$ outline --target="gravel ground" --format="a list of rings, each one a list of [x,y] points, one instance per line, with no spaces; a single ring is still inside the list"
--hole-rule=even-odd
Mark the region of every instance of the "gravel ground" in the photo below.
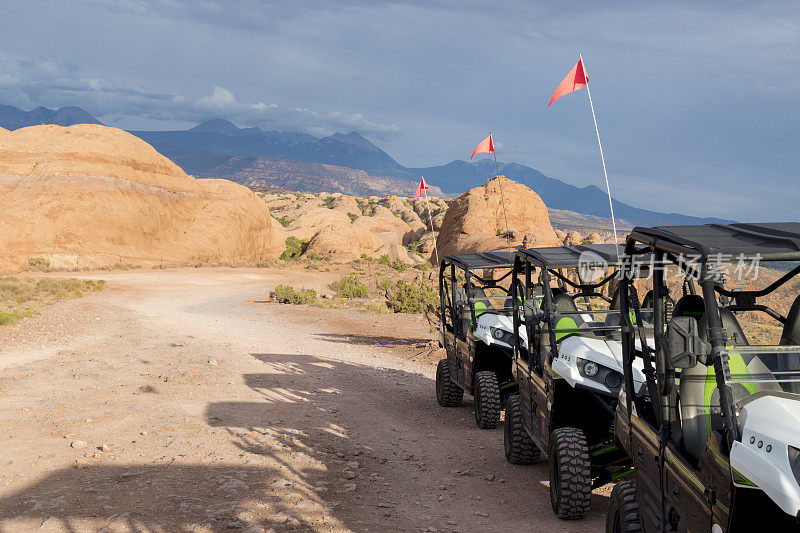
[[[184,269],[168,271],[136,271],[84,276],[109,280],[106,291],[48,307],[35,317],[0,331],[0,531],[284,531],[601,531],[608,490],[596,491],[589,518],[576,522],[558,522],[549,506],[546,467],[509,465],[503,456],[502,430],[482,431],[475,428],[469,397],[461,408],[443,409],[436,405],[433,382],[435,361],[442,355],[432,348],[428,324],[418,316],[368,314],[360,311],[281,306],[264,301],[265,288],[306,277],[319,279],[319,273],[232,269]]]

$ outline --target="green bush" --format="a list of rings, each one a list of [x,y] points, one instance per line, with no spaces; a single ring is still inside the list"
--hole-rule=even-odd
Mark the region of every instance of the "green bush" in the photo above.
[[[398,258],[398,259],[393,260],[390,265],[393,269],[399,272],[403,272],[412,266],[408,264]]]
[[[323,205],[329,209],[333,209],[334,207],[335,198],[333,196],[329,196],[323,199]]]
[[[387,266],[399,272],[403,272],[412,266],[398,258],[393,260],[385,253],[378,258],[376,262],[379,264]]]
[[[294,236],[290,236],[285,240],[286,247],[283,253],[281,254],[280,259],[285,260],[298,260],[305,251],[307,247],[307,242],[301,240]]]
[[[35,270],[41,270],[46,269],[50,267],[50,261],[45,258],[38,257],[34,258],[30,258],[28,261],[28,266]]]
[[[358,215],[352,213],[348,213],[348,215],[351,220],[351,222],[353,222],[360,217]]]
[[[416,268],[424,272],[431,269],[432,265],[427,261],[426,261],[416,265]]]
[[[14,311],[8,312],[0,311],[0,325],[10,325],[20,320],[20,319],[32,316],[32,311],[28,310],[23,311]]]
[[[367,287],[358,277],[355,273],[351,273],[330,284],[330,287],[339,297],[347,299],[362,298],[367,298],[369,295]]]
[[[314,289],[304,288],[297,290],[291,286],[283,284],[279,284],[269,295],[270,299],[286,304],[310,304],[315,302],[317,298],[317,294]]]
[[[409,243],[406,247],[409,252],[419,254],[419,249],[421,244],[419,240]]]
[[[435,308],[438,302],[438,295],[431,286],[421,282],[415,281],[410,282],[402,279],[397,281],[396,285],[390,290],[387,296],[387,307],[395,313],[425,313],[431,307]]]
[[[289,218],[291,217],[285,215],[277,218],[275,219],[284,227],[288,227],[294,220],[294,218]]]

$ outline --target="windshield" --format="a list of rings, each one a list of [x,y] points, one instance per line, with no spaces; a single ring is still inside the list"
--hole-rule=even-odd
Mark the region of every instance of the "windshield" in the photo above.
[[[726,348],[725,353],[727,354],[729,374],[725,381],[731,388],[735,402],[739,404],[751,396],[758,393],[786,393],[798,395],[800,400],[800,346],[792,345],[783,346],[738,346]]]

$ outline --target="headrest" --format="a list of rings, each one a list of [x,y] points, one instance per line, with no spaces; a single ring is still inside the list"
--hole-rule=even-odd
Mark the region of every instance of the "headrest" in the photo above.
[[[701,296],[688,294],[680,298],[676,303],[673,310],[673,317],[687,316],[697,318],[702,317],[705,313],[704,299]]]
[[[470,295],[472,298],[477,299],[487,299],[487,296],[483,288],[479,286],[473,285],[472,287],[472,291]]]
[[[553,299],[557,313],[565,313],[578,312],[578,309],[573,299],[569,295],[562,293],[554,295],[554,299]]]
[[[800,294],[794,301],[787,316],[787,319],[784,325],[780,343],[783,345],[791,344],[800,345]]]
[[[654,292],[651,288],[646,294],[643,300],[641,305],[642,309],[651,309],[654,304]]]

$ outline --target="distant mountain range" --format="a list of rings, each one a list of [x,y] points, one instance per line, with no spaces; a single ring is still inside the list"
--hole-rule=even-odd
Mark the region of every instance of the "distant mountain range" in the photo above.
[[[484,182],[495,174],[494,162],[486,158],[473,163],[458,160],[439,166],[420,168],[404,167],[358,132],[340,133],[320,138],[308,134],[280,131],[264,131],[257,127],[239,128],[225,119],[217,118],[203,123],[189,130],[171,131],[131,131],[183,168],[188,173],[200,178],[217,177],[257,186],[280,187],[309,192],[345,192],[349,194],[379,194],[388,190],[405,191],[421,174],[447,194],[457,195]],[[528,186],[538,193],[548,207],[602,217],[608,217],[608,200],[605,192],[596,186],[577,187],[545,175],[533,168],[516,163],[501,163],[500,173]],[[42,107],[26,112],[11,106],[0,106],[0,126],[11,129],[42,123],[68,124],[101,122],[79,107],[67,107],[54,111]],[[639,208],[614,200],[615,217],[637,225],[696,224],[731,222],[726,220],[652,211]],[[364,172],[369,176],[347,172],[348,168]],[[392,177],[404,180],[391,185]],[[358,176],[360,180],[345,181]]]
[[[103,123],[81,108],[76,106],[70,106],[61,108],[57,110],[52,110],[41,106],[27,112],[13,106],[5,105],[0,105],[0,127],[12,130],[18,129],[24,127],[42,124],[54,124],[65,126],[82,123],[97,124]]]

